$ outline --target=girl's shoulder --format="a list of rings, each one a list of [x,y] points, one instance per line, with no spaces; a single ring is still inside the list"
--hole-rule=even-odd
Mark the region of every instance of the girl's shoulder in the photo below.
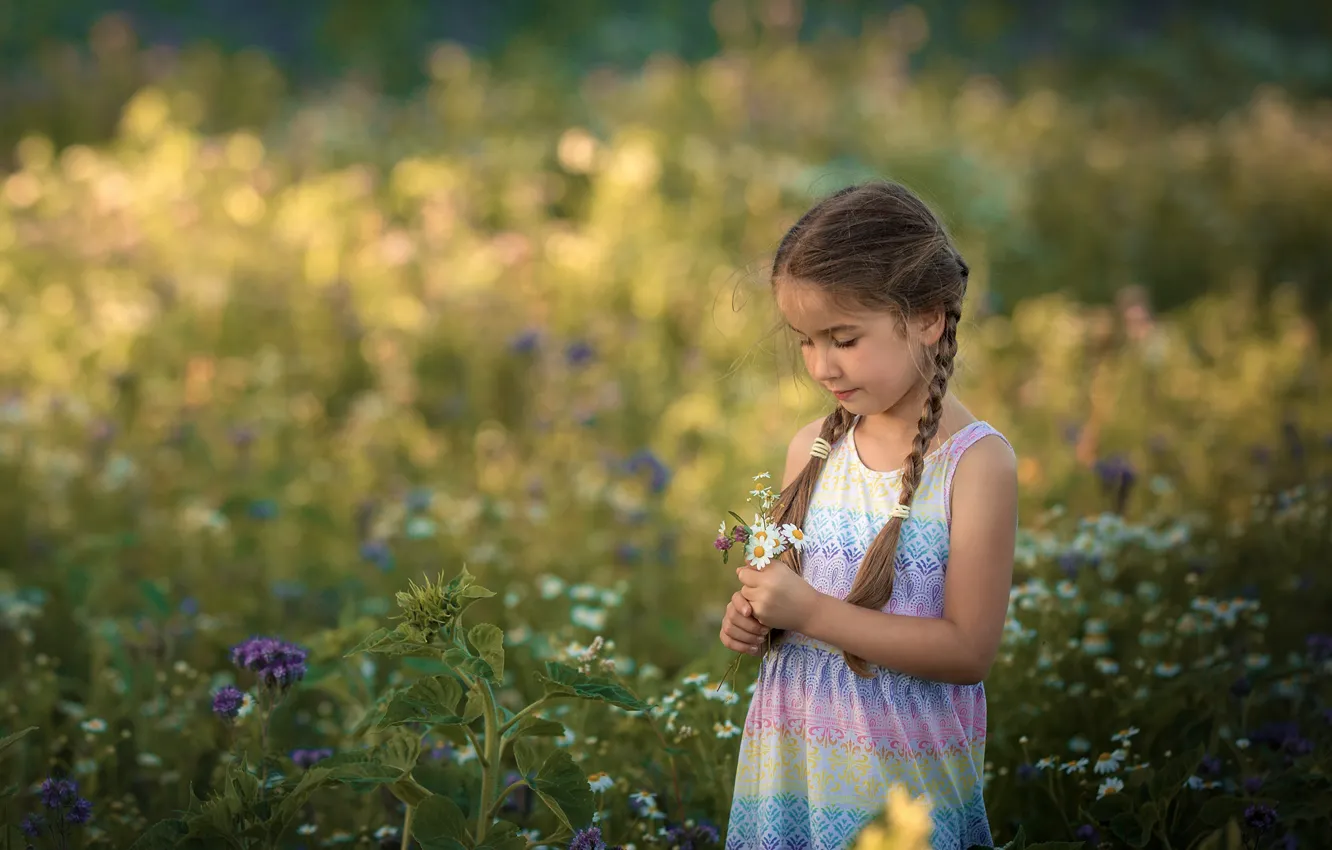
[[[1018,464],[1016,454],[1009,440],[998,430],[984,421],[975,421],[961,429],[948,447],[944,496],[950,518],[958,503],[991,498],[997,494],[1015,494],[1018,477]]]
[[[801,427],[795,434],[790,442],[781,486],[784,490],[795,478],[809,461],[811,448],[821,432],[824,419],[819,418]]]

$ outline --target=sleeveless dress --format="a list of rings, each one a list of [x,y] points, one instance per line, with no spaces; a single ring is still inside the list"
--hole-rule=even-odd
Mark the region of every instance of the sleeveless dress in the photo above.
[[[743,732],[725,850],[843,850],[851,845],[861,828],[884,808],[888,786],[904,785],[913,796],[927,798],[933,810],[933,850],[966,850],[974,845],[992,846],[992,837],[982,793],[986,731],[986,699],[983,684],[964,686],[931,681],[873,666],[874,679],[861,678],[851,671],[837,648],[790,631],[762,663]],[[900,497],[900,471],[872,471],[862,463],[853,439],[858,418],[833,448],[818,481],[805,522],[804,577],[818,590],[842,600],[848,595],[862,558]],[[962,453],[986,435],[1003,436],[985,422],[973,422],[958,431],[928,456],[909,519],[903,525],[896,559],[894,589],[884,611],[909,616],[942,617],[949,542],[951,481]]]

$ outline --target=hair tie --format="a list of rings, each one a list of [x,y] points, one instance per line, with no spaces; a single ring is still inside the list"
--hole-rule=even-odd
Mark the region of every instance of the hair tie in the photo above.
[[[899,503],[893,506],[888,512],[888,517],[897,517],[906,520],[911,515],[911,507],[908,505]]]
[[[831,450],[831,444],[825,439],[821,437],[815,440],[811,447],[810,452],[811,456],[823,459],[827,459]]]

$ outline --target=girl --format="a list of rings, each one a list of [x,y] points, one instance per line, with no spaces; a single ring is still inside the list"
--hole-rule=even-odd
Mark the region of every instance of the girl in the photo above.
[[[771,282],[778,306],[802,348],[806,369],[838,402],[832,414],[801,429],[790,443],[776,521],[801,526],[808,539],[790,562],[737,570],[742,584],[726,608],[720,639],[729,649],[757,654],[770,629],[774,649],[764,658],[744,729],[726,850],[836,849],[850,846],[861,827],[883,808],[888,786],[902,785],[931,803],[935,850],[993,844],[982,793],[986,722],[984,680],[996,653],[1007,611],[1017,524],[1016,461],[1009,442],[992,427],[976,419],[948,392],[969,269],[925,203],[897,184],[875,183],[845,189],[813,207],[787,232],[776,253]]]

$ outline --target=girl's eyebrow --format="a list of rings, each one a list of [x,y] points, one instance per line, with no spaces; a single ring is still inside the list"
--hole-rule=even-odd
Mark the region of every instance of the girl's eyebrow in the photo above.
[[[825,329],[815,335],[830,335],[833,333],[841,331],[854,331],[859,330],[859,327],[851,324],[838,324]],[[804,333],[792,325],[788,321],[787,327],[799,334],[805,335]]]

